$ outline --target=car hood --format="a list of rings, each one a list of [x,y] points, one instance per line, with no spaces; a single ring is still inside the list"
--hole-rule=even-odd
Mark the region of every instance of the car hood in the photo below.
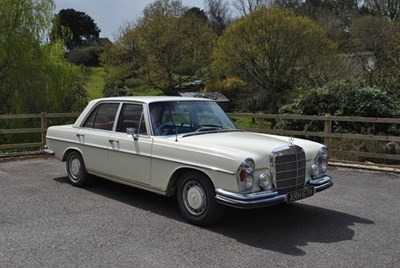
[[[284,146],[288,146],[292,144],[302,147],[305,150],[307,161],[315,157],[314,153],[320,149],[322,145],[318,143],[306,140],[281,136],[264,134],[251,132],[240,131],[238,132],[230,132],[208,133],[197,135],[185,136],[178,138],[178,142],[184,144],[195,146],[200,150],[209,150],[219,155],[224,155],[227,157],[243,159],[247,157],[251,157],[255,160],[262,160],[278,147]]]

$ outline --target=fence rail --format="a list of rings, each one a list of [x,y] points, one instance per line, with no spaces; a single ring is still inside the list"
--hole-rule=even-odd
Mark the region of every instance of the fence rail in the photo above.
[[[373,142],[400,142],[400,136],[380,135],[371,135],[347,133],[336,133],[332,131],[332,126],[333,122],[371,123],[378,124],[392,124],[397,126],[397,129],[400,125],[400,118],[383,118],[363,117],[333,116],[328,114],[324,116],[298,115],[268,114],[234,113],[231,113],[230,116],[235,118],[239,117],[252,118],[257,122],[257,128],[246,128],[246,130],[251,131],[269,134],[302,137],[317,137],[322,138],[324,143],[330,147],[330,154],[337,160],[343,160],[343,156],[351,156],[368,159],[390,160],[400,161],[400,154],[394,154],[348,150],[340,150],[331,142],[335,139],[340,140],[359,140]],[[265,127],[265,120],[295,120],[318,121],[324,122],[324,130],[319,132],[299,130],[271,129]],[[399,167],[399,164],[384,164],[381,166]],[[347,162],[360,162],[356,160]]]
[[[333,122],[352,122],[382,124],[392,124],[400,127],[400,118],[377,118],[338,116],[332,116],[328,114],[324,116],[294,115],[268,114],[236,113],[229,113],[230,116],[236,118],[252,118],[257,124],[255,128],[247,128],[245,130],[263,133],[289,136],[300,137],[316,137],[322,139],[324,143],[330,147],[330,151],[334,158],[341,160],[342,156],[352,156],[362,158],[396,161],[400,163],[400,154],[371,152],[352,150],[343,150],[337,147],[332,141],[337,140],[358,140],[372,142],[388,142],[400,143],[400,137],[396,136],[382,135],[369,135],[361,134],[339,133],[332,131],[332,126]],[[30,148],[42,148],[45,144],[45,139],[49,118],[59,118],[64,119],[69,118],[76,118],[80,115],[77,113],[47,113],[43,112],[40,114],[27,114],[5,115],[0,115],[0,120],[31,119],[40,119],[40,126],[29,128],[7,129],[0,129],[0,135],[9,135],[29,133],[41,133],[41,141],[35,142],[12,144],[0,144],[0,151],[7,149]],[[318,132],[298,130],[273,129],[266,127],[265,122],[269,120],[297,120],[320,121],[324,123],[324,130]],[[397,168],[399,164],[394,164]]]
[[[41,133],[41,138],[39,142],[35,142],[12,144],[0,144],[0,151],[6,149],[31,148],[36,148],[38,147],[43,148],[46,142],[45,138],[48,126],[48,118],[77,118],[79,115],[79,113],[49,113],[43,112],[40,114],[18,114],[10,115],[12,114],[4,115],[0,115],[0,120],[26,119],[36,119],[40,118],[40,128],[36,127],[37,128],[28,128],[6,129],[0,129],[0,135],[8,135],[30,133]]]

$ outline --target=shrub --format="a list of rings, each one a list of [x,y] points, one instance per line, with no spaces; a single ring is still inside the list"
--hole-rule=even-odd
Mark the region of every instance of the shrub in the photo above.
[[[395,101],[391,98],[380,88],[364,86],[362,82],[358,80],[340,80],[329,83],[323,87],[310,90],[306,92],[298,98],[293,103],[283,106],[278,113],[284,114],[319,115],[330,114],[336,116],[349,116],[372,117],[390,118],[399,116],[399,107]],[[395,134],[399,131],[393,125],[387,124],[365,123],[339,122],[333,122],[332,126],[333,131],[349,133],[372,134]],[[277,125],[278,128],[297,130],[322,131],[324,126],[322,122],[291,121],[281,120]]]
[[[103,92],[103,96],[106,97],[125,96],[127,95],[127,91],[126,90],[123,86],[123,82],[107,81],[104,86]]]
[[[96,67],[100,65],[99,62],[99,58],[100,54],[104,51],[104,48],[100,47],[85,47],[83,48],[77,48],[71,51],[67,54],[67,60],[72,63],[78,65],[82,65],[90,67]]]

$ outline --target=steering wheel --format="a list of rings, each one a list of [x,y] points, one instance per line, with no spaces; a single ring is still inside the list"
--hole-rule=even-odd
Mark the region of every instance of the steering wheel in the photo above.
[[[167,123],[164,123],[155,130],[155,135],[170,135],[175,133],[176,131],[176,125],[174,123],[170,122],[165,122]]]

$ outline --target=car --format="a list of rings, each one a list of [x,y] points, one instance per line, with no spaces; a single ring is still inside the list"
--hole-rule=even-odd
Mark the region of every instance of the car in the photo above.
[[[229,117],[216,102],[204,98],[174,97],[122,97],[102,98],[91,101],[72,125],[52,126],[47,129],[45,152],[66,163],[66,169],[70,183],[75,186],[85,186],[91,183],[92,175],[167,196],[176,196],[179,208],[184,218],[192,224],[202,226],[212,224],[220,219],[226,206],[245,209],[264,207],[281,203],[291,203],[311,196],[332,186],[332,178],[327,174],[328,164],[328,148],[319,143],[302,139],[244,131],[237,128]]]

